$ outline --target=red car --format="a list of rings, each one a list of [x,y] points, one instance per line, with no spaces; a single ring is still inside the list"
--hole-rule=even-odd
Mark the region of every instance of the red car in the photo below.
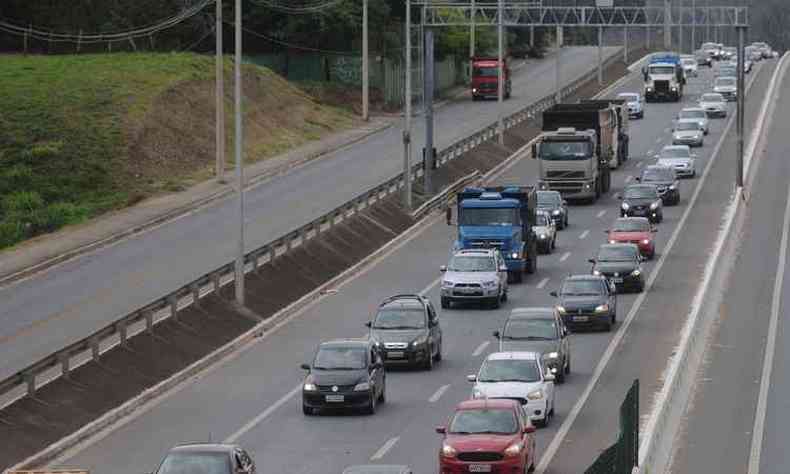
[[[519,403],[511,399],[475,399],[462,402],[458,405],[447,427],[437,427],[436,432],[445,435],[439,454],[439,474],[457,474],[480,473],[503,474],[520,474],[533,471],[536,463],[534,434],[535,428]]]
[[[624,217],[616,220],[613,227],[607,231],[608,235],[608,241],[610,244],[621,243],[632,243],[637,245],[642,256],[651,259],[655,256],[655,248],[654,235],[656,231],[648,219],[643,217]]]

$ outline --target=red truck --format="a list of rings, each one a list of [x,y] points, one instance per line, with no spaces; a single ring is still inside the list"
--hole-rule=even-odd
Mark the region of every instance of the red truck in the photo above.
[[[473,100],[489,97],[498,98],[498,58],[492,57],[474,57],[472,60],[472,72],[471,89]],[[503,60],[503,73],[504,81],[503,98],[508,99],[511,94],[511,77],[510,70],[506,57]]]

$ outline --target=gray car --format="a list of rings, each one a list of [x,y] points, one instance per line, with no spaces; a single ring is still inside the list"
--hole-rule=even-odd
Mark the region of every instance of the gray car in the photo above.
[[[688,121],[695,121],[699,123],[705,135],[709,134],[709,120],[706,112],[703,108],[695,107],[693,108],[683,108],[678,115],[676,125],[681,122]]]
[[[671,146],[665,146],[661,151],[659,155],[656,155],[657,160],[657,165],[662,166],[673,167],[678,178],[692,178],[696,177],[696,161],[697,155],[692,153],[688,145],[673,145]]]
[[[713,91],[722,95],[728,101],[733,101],[737,100],[737,96],[738,92],[737,87],[737,81],[735,77],[718,77],[715,81]]]
[[[705,110],[709,118],[710,117],[727,117],[727,106],[725,98],[721,94],[715,93],[707,93],[703,94],[699,102],[699,107]]]
[[[607,331],[611,330],[617,319],[617,290],[616,285],[603,275],[570,275],[563,282],[560,292],[552,292],[551,295],[558,299],[557,304],[557,309],[566,325],[575,328],[595,328],[602,327]]]
[[[673,145],[686,145],[700,147],[704,145],[704,131],[698,121],[681,121],[676,124],[673,133],[672,141]]]
[[[494,309],[499,308],[501,303],[507,300],[508,290],[507,266],[499,250],[491,249],[459,250],[453,256],[448,265],[440,268],[444,274],[441,285],[441,308],[450,308],[453,302],[484,302]]]
[[[533,231],[538,239],[538,247],[539,251],[545,254],[550,254],[556,247],[557,232],[555,223],[547,213],[543,212],[536,212],[536,223],[533,227]]]
[[[569,215],[567,201],[562,198],[560,192],[544,190],[542,191],[537,191],[537,209],[549,214],[559,230],[565,229],[569,224]]]
[[[370,338],[374,341],[386,364],[402,364],[420,367],[431,371],[435,361],[440,361],[442,357],[442,332],[438,316],[430,300],[417,294],[403,294],[389,297],[381,303],[373,320],[365,324],[370,330]]]
[[[627,92],[618,94],[617,98],[621,100],[625,100],[628,108],[629,116],[635,118],[644,119],[644,102],[642,96],[638,93]]]
[[[499,340],[499,352],[528,351],[542,354],[543,363],[556,377],[557,383],[563,383],[566,375],[571,372],[571,349],[569,337],[569,332],[556,308],[552,307],[531,307],[527,308],[517,308],[512,310],[502,329],[492,334]]]
[[[641,175],[636,180],[643,184],[650,184],[655,185],[659,195],[665,205],[677,205],[680,201],[679,183],[674,168],[668,166],[656,165],[652,165],[644,168]]]
[[[237,445],[213,443],[192,443],[175,446],[171,449],[156,470],[154,474],[181,474],[187,472],[195,472],[195,466],[200,466],[200,472],[210,472],[214,474],[253,474],[257,473],[254,461],[247,451]]]

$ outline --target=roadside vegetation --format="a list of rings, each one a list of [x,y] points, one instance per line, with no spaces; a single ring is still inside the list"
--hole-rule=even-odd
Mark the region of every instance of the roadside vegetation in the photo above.
[[[214,164],[214,58],[195,54],[124,53],[108,55],[38,56],[0,55],[0,152],[0,249],[162,193],[178,191],[211,176]],[[249,164],[356,124],[351,113],[322,104],[267,69],[256,66],[245,66],[245,159]],[[231,63],[226,68],[227,157],[232,157],[233,143]]]

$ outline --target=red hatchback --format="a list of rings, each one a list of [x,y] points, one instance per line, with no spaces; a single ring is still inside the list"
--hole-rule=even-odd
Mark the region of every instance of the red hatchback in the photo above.
[[[457,407],[447,427],[437,427],[436,432],[445,435],[439,454],[440,474],[490,473],[495,474],[520,474],[533,471],[535,466],[535,447],[534,428],[519,402],[509,399],[475,399],[461,402]]]
[[[641,217],[624,217],[616,220],[612,228],[606,232],[608,233],[608,241],[610,244],[621,243],[632,243],[637,245],[640,251],[641,255],[649,259],[653,258],[655,254],[655,248],[654,235],[656,230],[647,218]]]

